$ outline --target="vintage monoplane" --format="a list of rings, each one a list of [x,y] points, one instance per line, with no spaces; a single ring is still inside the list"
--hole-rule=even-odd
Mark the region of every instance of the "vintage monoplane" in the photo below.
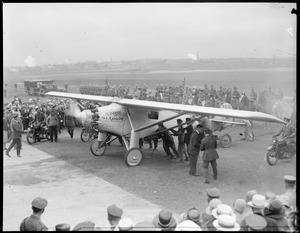
[[[240,122],[228,121],[221,119],[215,119],[212,117],[247,119],[257,121],[265,121],[277,123],[283,123],[285,122],[271,115],[259,112],[237,110],[222,108],[218,108],[179,104],[141,100],[131,99],[124,99],[116,97],[99,96],[78,94],[74,93],[49,92],[45,95],[51,96],[74,99],[80,103],[80,101],[94,101],[104,104],[94,110],[81,110],[77,104],[73,105],[69,110],[77,120],[83,124],[91,124],[96,117],[97,124],[99,133],[97,138],[92,141],[90,147],[92,153],[97,156],[103,155],[106,150],[106,145],[110,142],[108,139],[109,135],[121,136],[127,149],[125,156],[125,163],[131,167],[140,164],[142,157],[142,152],[139,148],[139,139],[156,134],[157,125],[163,123],[167,129],[176,127],[176,118],[183,117],[181,118],[194,116],[194,119],[198,119],[205,127],[209,128],[213,131],[220,130],[230,124],[234,124],[245,125]]]

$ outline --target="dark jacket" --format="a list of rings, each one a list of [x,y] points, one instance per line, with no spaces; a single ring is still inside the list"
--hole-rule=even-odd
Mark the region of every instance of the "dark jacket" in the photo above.
[[[199,132],[197,129],[193,131],[191,135],[190,141],[188,147],[188,153],[192,155],[198,155],[200,151],[201,140],[204,138],[204,134],[203,132]]]
[[[13,131],[13,136],[14,140],[16,138],[21,138],[22,136],[23,130],[23,126],[21,122],[21,121],[14,119],[12,119],[11,126],[11,127]]]
[[[39,216],[35,215],[32,214],[31,216],[23,220],[21,224],[20,225],[20,231],[43,231],[47,230],[47,229],[46,225],[42,222]]]
[[[185,128],[186,132],[184,138],[184,143],[188,145],[190,141],[191,135],[194,129],[193,129],[192,125],[190,125]]]
[[[158,138],[162,138],[163,142],[166,143],[174,143],[174,141],[173,137],[170,133],[169,130],[167,130],[159,134]],[[160,130],[165,130],[166,128],[164,127]]]
[[[68,127],[74,127],[75,125],[75,121],[74,117],[69,115],[65,115],[65,125]]]
[[[184,134],[185,136],[184,131],[185,131],[183,127],[179,126],[177,131],[172,129],[170,130],[173,132],[174,136],[178,136],[178,141],[180,144],[184,144]]]
[[[217,136],[210,134],[202,139],[200,149],[202,151],[204,151],[203,156],[203,161],[209,161],[214,160],[218,158],[219,158],[219,156],[216,150],[217,146]]]

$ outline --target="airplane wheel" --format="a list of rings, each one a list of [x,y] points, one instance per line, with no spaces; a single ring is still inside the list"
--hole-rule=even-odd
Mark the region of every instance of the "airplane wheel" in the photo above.
[[[132,167],[139,165],[140,161],[141,163],[142,157],[142,151],[140,149],[136,148],[132,148],[128,150],[125,155],[125,162],[127,166]]]
[[[98,141],[97,138],[95,139],[91,142],[90,149],[93,155],[97,156],[101,156],[105,153],[106,149],[106,143],[101,141]]]
[[[220,143],[223,148],[227,148],[231,146],[232,139],[230,135],[229,134],[225,134],[221,136],[219,140],[220,140]]]

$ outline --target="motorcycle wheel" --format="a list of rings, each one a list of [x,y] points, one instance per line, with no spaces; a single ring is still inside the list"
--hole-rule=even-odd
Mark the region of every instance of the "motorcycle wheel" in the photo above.
[[[268,163],[268,164],[272,166],[277,164],[278,159],[275,155],[275,152],[271,150],[267,152],[266,159]]]
[[[46,138],[49,142],[50,140],[50,131],[48,130],[46,130],[45,134],[46,136]]]
[[[80,137],[82,142],[88,142],[90,140],[90,136],[89,132],[83,131],[82,130]]]
[[[29,132],[28,130],[27,137],[26,136],[28,144],[32,144],[35,143],[35,138],[36,138],[34,133],[33,130],[30,130]]]

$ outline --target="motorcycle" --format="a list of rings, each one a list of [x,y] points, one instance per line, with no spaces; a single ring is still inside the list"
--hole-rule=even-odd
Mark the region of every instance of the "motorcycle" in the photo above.
[[[276,136],[272,138],[272,143],[271,145],[267,147],[267,152],[266,159],[269,165],[273,166],[274,164],[275,166],[279,159],[290,159],[294,157],[296,153],[296,146],[295,142],[291,143],[291,145],[287,146],[285,141],[279,141]]]
[[[27,133],[27,142],[30,144],[32,144],[36,142],[42,140],[40,139],[45,139],[50,140],[50,134],[48,126],[45,124],[40,127],[40,130],[37,129],[37,126],[34,126],[31,122],[29,125],[29,129]]]
[[[97,128],[93,126],[89,126],[91,127],[82,127],[82,131],[80,137],[82,142],[87,142],[91,139],[95,139],[98,135],[98,131],[99,132]]]

